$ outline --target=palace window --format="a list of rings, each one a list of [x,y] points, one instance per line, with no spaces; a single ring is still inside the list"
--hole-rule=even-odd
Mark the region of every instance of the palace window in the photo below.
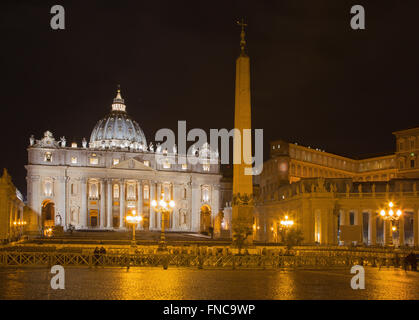
[[[187,164],[182,164],[182,168],[181,166],[182,170],[187,170]]]
[[[402,141],[400,142],[399,143],[399,151],[403,150],[403,146],[404,148],[403,143]]]
[[[144,165],[149,167],[150,166],[150,162],[148,160],[144,160]]]
[[[115,165],[119,164],[119,159],[118,158],[114,158],[113,161],[113,165]]]
[[[143,188],[143,198],[146,200],[150,199],[149,198],[149,185],[144,185]]]
[[[404,160],[402,159],[400,159],[399,165],[400,169],[404,169]]]
[[[411,168],[415,168],[415,161],[416,160],[412,159],[410,161],[410,166]]]
[[[71,157],[71,163],[73,164],[77,164],[77,157]]]
[[[51,152],[46,152],[44,155],[44,161],[47,162],[52,162],[52,156]]]
[[[119,184],[114,184],[113,187],[113,197],[114,199],[118,199],[119,197],[119,192],[120,194],[119,188]]]
[[[76,142],[72,142],[71,147],[73,148],[77,148],[77,143]]]
[[[410,141],[410,146],[411,150],[414,150],[415,146],[415,141],[413,140]]]

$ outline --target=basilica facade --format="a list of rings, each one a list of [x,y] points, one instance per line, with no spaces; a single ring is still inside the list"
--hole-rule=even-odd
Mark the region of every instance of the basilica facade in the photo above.
[[[199,160],[192,165],[183,154],[178,154],[175,145],[170,150],[162,148],[159,144],[147,143],[145,135],[136,121],[132,119],[126,111],[126,106],[119,89],[112,105],[110,113],[98,121],[91,134],[89,142],[84,138],[81,146],[74,142],[68,144],[64,137],[57,141],[51,132],[46,131],[40,141],[31,136],[28,151],[27,178],[28,204],[38,215],[38,227],[42,229],[52,226],[62,226],[65,230],[70,226],[80,229],[127,229],[126,216],[134,211],[143,217],[137,228],[144,230],[160,230],[162,221],[160,213],[154,211],[150,201],[163,199],[175,201],[175,207],[166,219],[165,228],[172,231],[207,232],[221,209],[220,182],[221,178],[219,162],[210,161],[211,156],[217,160],[218,154],[214,155],[207,144],[196,150],[194,156]]]

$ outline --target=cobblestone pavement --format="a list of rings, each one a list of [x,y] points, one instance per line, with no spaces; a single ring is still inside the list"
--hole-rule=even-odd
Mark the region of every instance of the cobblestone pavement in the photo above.
[[[50,281],[52,275],[47,268],[34,268],[16,269],[6,268],[0,270],[0,299],[167,299],[328,299],[419,299],[419,272],[405,271],[398,269],[391,269],[365,268],[366,290],[354,290],[349,286],[352,275],[349,268],[326,270],[284,270],[280,271],[270,270],[204,270],[181,268],[170,268],[166,270],[159,268],[100,268],[95,269],[81,268],[66,268],[65,285],[65,290],[51,290]]]

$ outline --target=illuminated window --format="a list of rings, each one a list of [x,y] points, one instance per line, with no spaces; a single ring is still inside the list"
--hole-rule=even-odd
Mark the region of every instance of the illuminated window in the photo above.
[[[145,160],[144,163],[145,166],[150,166],[150,162],[147,160]]]
[[[77,143],[76,142],[72,142],[71,147],[73,148],[77,148]]]
[[[128,183],[127,190],[127,200],[136,200],[136,192],[135,194],[136,189],[135,184],[130,183],[129,185]]]
[[[77,157],[71,157],[71,163],[73,164],[77,164]]]
[[[113,197],[114,199],[118,199],[119,197],[119,184],[114,184],[113,189]]]
[[[187,164],[182,164],[182,170],[187,170]]]
[[[47,162],[52,162],[52,156],[51,152],[46,152],[44,156],[44,161]]]
[[[144,185],[143,188],[143,198],[147,200],[148,198],[149,200],[149,187],[148,185]]]
[[[204,163],[203,166],[203,171],[208,171],[206,172],[210,171],[210,164],[208,163]]]
[[[171,165],[169,161],[167,160],[166,159],[163,163],[163,168],[167,169],[171,168]]]
[[[113,160],[113,165],[115,165],[119,164],[119,159],[115,158]]]
[[[90,159],[90,164],[96,165],[98,164],[98,160],[99,160],[96,155],[97,154],[92,154],[92,157]]]
[[[98,184],[97,182],[93,182],[89,183],[89,198],[96,199],[97,199],[99,195]]]

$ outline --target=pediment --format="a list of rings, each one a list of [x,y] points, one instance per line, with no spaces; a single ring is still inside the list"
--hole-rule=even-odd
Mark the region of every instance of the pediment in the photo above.
[[[133,158],[127,160],[125,160],[117,164],[112,166],[112,168],[119,169],[137,170],[144,171],[154,171],[154,169],[137,160]]]

